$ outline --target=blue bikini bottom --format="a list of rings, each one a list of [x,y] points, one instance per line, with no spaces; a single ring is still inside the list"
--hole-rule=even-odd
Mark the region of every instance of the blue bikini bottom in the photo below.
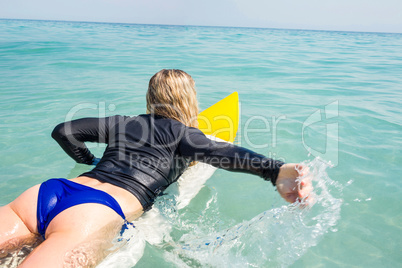
[[[51,221],[60,213],[65,210],[76,205],[87,203],[96,203],[105,205],[111,208],[123,218],[127,222],[124,214],[119,204],[112,196],[105,192],[83,185],[74,182],[66,179],[51,179],[41,184],[38,195],[37,214],[37,219],[38,231],[42,236],[45,239],[46,230]]]

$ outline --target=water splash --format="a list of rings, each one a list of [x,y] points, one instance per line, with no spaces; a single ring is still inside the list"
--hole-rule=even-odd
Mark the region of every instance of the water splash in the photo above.
[[[326,233],[337,231],[336,226],[340,216],[342,202],[341,198],[343,186],[329,178],[326,171],[330,164],[318,158],[302,163],[309,167],[314,187],[313,195],[315,204],[306,207],[304,202],[285,205],[265,211],[251,219],[222,230],[217,209],[217,196],[213,195],[207,203],[204,209],[196,219],[187,211],[179,210],[178,204],[182,204],[175,188],[165,195],[159,198],[152,210],[135,222],[136,228],[132,239],[118,252],[108,258],[109,262],[105,262],[99,267],[121,267],[122,263],[127,263],[127,267],[133,267],[142,255],[146,243],[158,248],[166,261],[172,263],[178,267],[268,267],[285,267],[290,265],[298,259],[311,247],[316,246]],[[125,262],[120,262],[123,258]]]
[[[312,161],[303,163],[310,168],[314,185],[314,206],[303,208],[304,203],[297,203],[268,210],[247,221],[243,222],[223,231],[208,233],[203,233],[201,228],[197,228],[190,232],[183,235],[172,251],[165,253],[166,259],[171,261],[178,265],[182,265],[183,260],[190,266],[196,265],[212,267],[243,267],[247,266],[254,267],[285,267],[293,263],[305,253],[309,247],[315,246],[327,231],[336,231],[335,226],[340,217],[342,200],[333,196],[342,192],[342,185],[330,179],[325,170],[330,165],[317,158]],[[171,255],[177,255],[181,258],[179,262]]]

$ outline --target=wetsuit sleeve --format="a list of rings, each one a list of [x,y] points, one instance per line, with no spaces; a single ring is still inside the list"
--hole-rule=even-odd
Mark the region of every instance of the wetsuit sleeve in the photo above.
[[[79,119],[62,123],[56,126],[52,133],[52,136],[58,143],[66,153],[78,163],[88,164],[88,165],[92,164],[95,157],[88,149],[84,142],[89,142],[108,143],[109,137],[109,129],[112,123],[116,121],[116,116],[112,117],[100,118],[87,118]]]
[[[271,159],[259,154],[245,148],[230,144],[231,143],[213,141],[207,138],[200,130],[193,128],[187,128],[179,144],[179,152],[182,156],[189,157],[194,161],[198,161],[210,164],[218,168],[221,168],[229,171],[240,172],[257,175],[266,180],[270,180],[275,186],[280,167],[284,164],[283,162]]]

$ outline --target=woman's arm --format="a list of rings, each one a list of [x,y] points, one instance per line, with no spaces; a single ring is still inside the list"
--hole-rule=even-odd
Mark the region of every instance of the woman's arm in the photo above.
[[[307,199],[312,190],[311,178],[308,175],[308,169],[301,165],[297,164],[286,164],[280,161],[271,159],[247,149],[227,143],[212,141],[206,137],[200,130],[192,128],[188,128],[179,145],[179,150],[181,154],[194,160],[208,163],[216,167],[232,171],[242,172],[257,175],[266,180],[270,180],[274,186],[276,186],[279,194],[287,201],[292,203],[303,198]]]
[[[52,133],[52,136],[58,143],[66,153],[78,163],[88,164],[88,165],[92,164],[96,158],[88,149],[84,142],[89,142],[108,143],[109,137],[109,129],[112,122],[117,122],[116,116],[111,117],[101,118],[87,118],[79,119],[62,123],[56,126]]]
[[[204,162],[223,169],[236,172],[242,172],[260,176],[266,180],[270,180],[275,186],[280,168],[284,163],[264,156],[242,147],[223,142],[218,142],[208,139],[200,130],[193,128],[187,128],[185,133],[179,145],[179,151],[182,156],[189,157],[194,161]]]

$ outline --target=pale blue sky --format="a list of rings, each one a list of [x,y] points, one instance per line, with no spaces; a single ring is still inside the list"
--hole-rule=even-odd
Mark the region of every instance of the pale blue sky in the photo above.
[[[84,21],[133,23],[150,24],[225,26],[261,27],[276,28],[311,29],[382,32],[397,32],[402,33],[402,0],[396,0],[201,0],[195,1],[187,0],[54,0],[0,0],[0,18],[9,18]]]

